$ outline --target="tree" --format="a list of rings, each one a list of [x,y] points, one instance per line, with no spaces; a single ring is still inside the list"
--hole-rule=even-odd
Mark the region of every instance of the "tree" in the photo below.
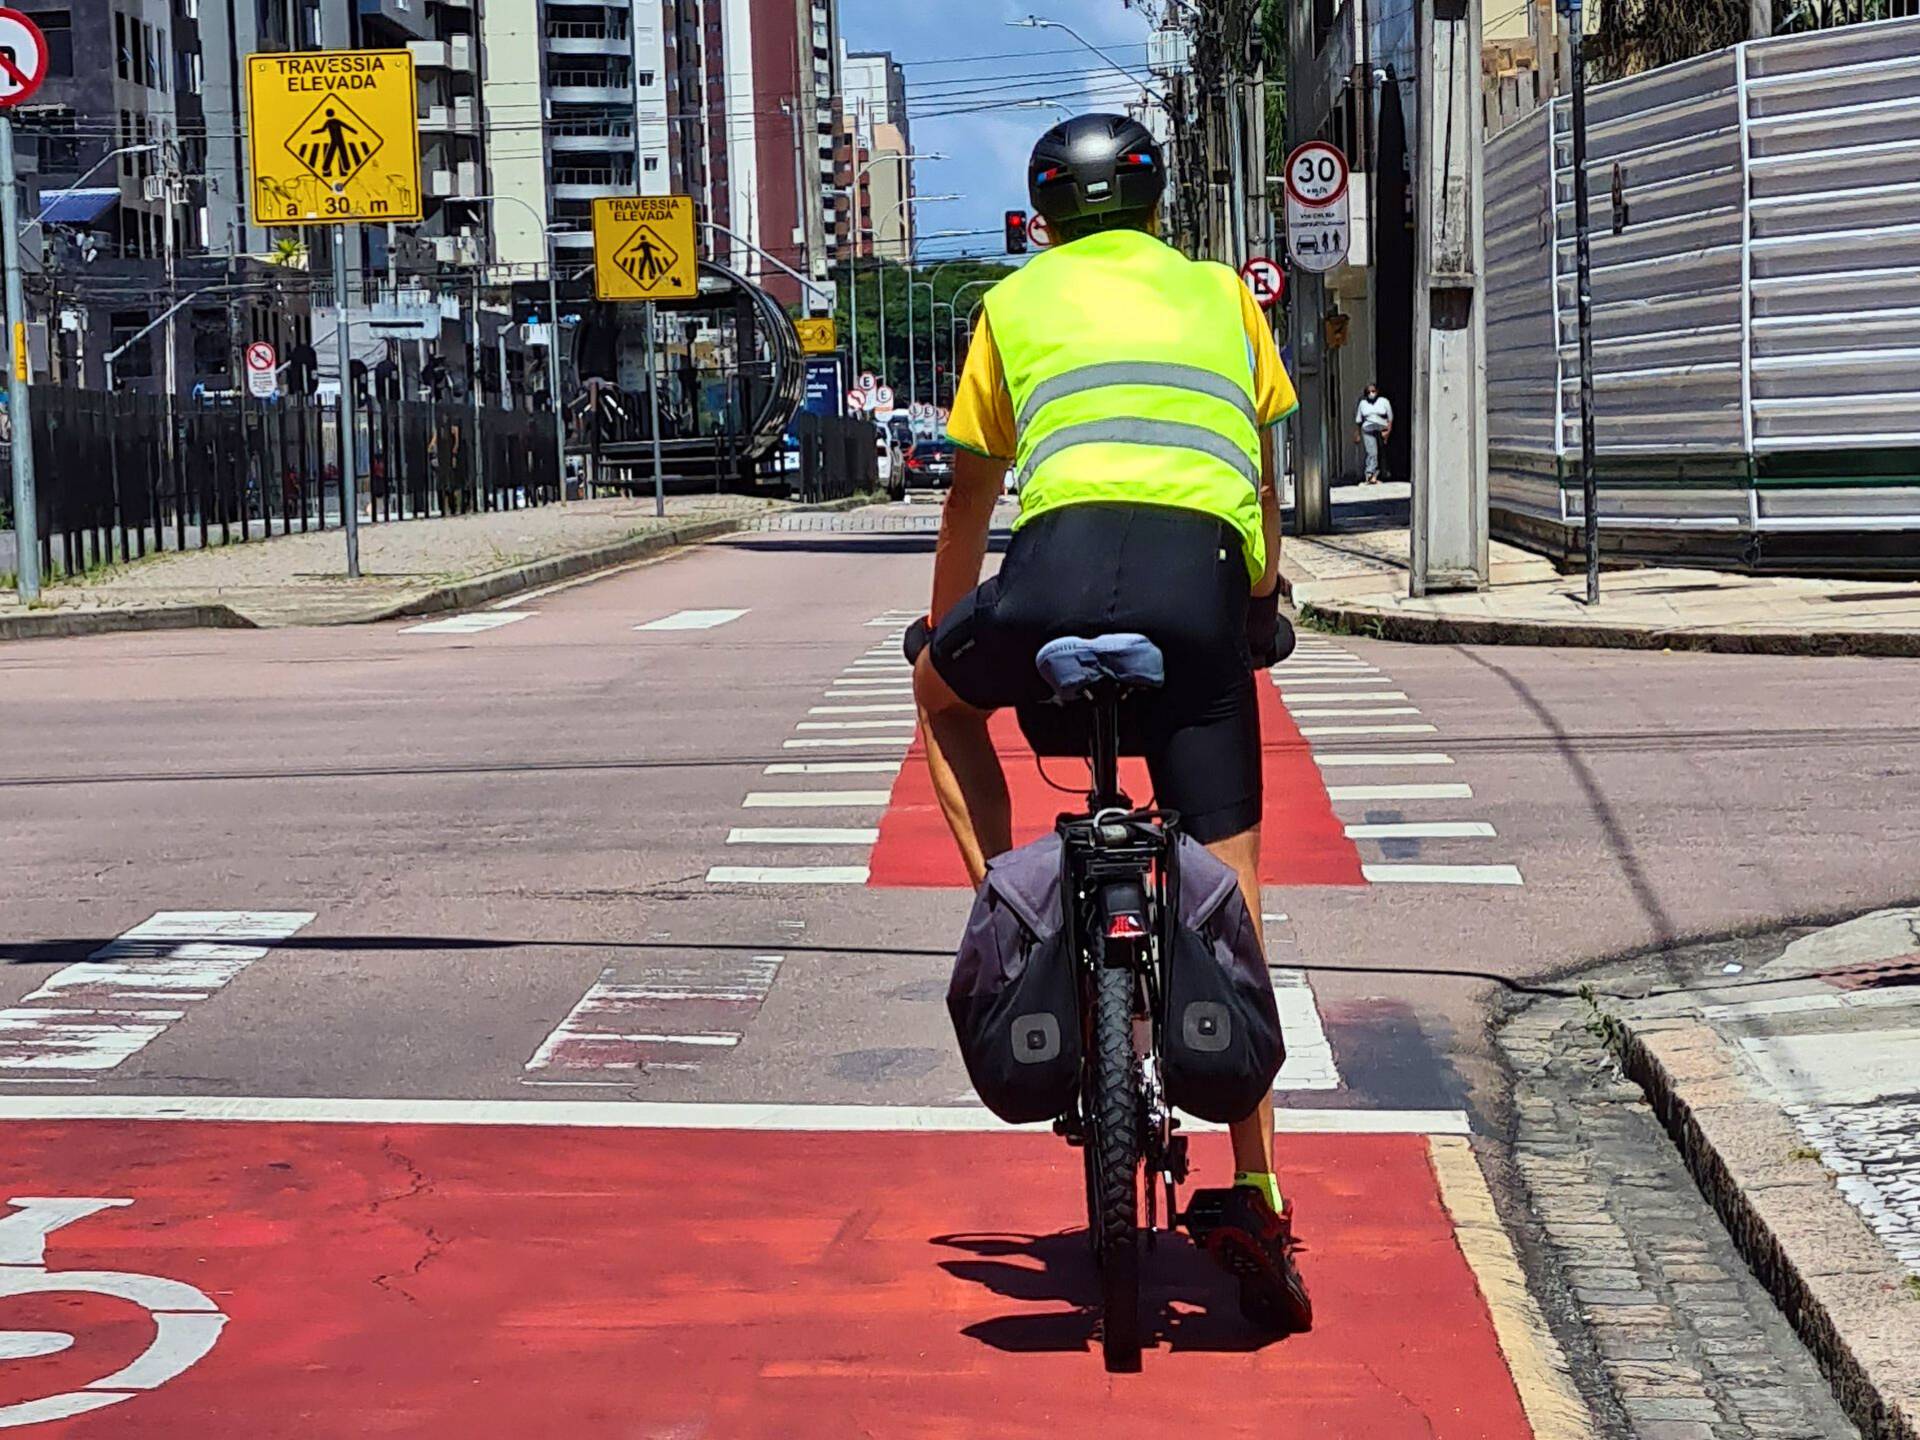
[[[853,373],[870,370],[889,379],[903,401],[914,387],[908,368],[909,325],[907,304],[909,277],[921,287],[931,281],[936,290],[931,300],[950,305],[961,290],[957,318],[962,324],[988,286],[971,282],[996,281],[1010,273],[1010,266],[999,260],[923,261],[912,271],[897,262],[866,258],[858,266],[859,355],[853,357]],[[929,343],[929,297],[924,289],[915,289],[912,331],[920,397],[929,399],[933,392],[932,347]],[[842,266],[835,271],[837,326],[842,347],[850,347],[853,339],[849,305],[848,267]],[[940,364],[944,373],[940,388],[943,396],[951,394],[952,376],[945,313],[939,315]],[[881,298],[885,294],[885,353],[881,350]]]

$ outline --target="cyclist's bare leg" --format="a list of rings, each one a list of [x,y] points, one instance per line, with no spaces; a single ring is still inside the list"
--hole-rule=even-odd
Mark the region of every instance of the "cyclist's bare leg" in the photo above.
[[[1238,835],[1207,845],[1208,851],[1235,871],[1243,897],[1264,949],[1259,869],[1261,830],[1256,826]],[[1236,1171],[1265,1173],[1273,1170],[1273,1103],[1270,1093],[1252,1115],[1230,1127]]]
[[[931,777],[939,806],[954,836],[972,883],[977,887],[984,878],[987,861],[1011,848],[1010,802],[1004,772],[988,731],[988,715],[962,702],[932,667],[930,654],[923,652],[915,666],[914,689]]]

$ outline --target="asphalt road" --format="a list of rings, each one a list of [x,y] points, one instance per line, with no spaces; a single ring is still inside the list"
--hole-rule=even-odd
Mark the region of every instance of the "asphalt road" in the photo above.
[[[924,603],[933,542],[929,507],[895,506],[744,536],[448,624],[142,635],[21,643],[0,657],[0,1105],[107,1105],[109,1097],[906,1107],[950,1113],[971,1101],[940,1002],[967,893],[881,883],[925,858],[927,816],[904,802],[910,702],[890,638]],[[1917,883],[1920,662],[1418,647],[1318,638],[1276,674],[1269,739],[1325,787],[1283,795],[1269,850],[1305,865],[1285,817],[1328,814],[1349,884],[1273,885],[1265,895],[1272,963],[1290,977],[1301,1051],[1279,1099],[1302,1133],[1462,1111],[1475,1129],[1494,1130],[1504,1095],[1484,1030],[1496,997],[1650,945],[1912,900]],[[783,1194],[889,1169],[870,1136],[756,1159],[736,1145],[671,1162],[678,1174],[748,1163]],[[171,1147],[135,1128],[88,1145],[146,1174]],[[1282,1140],[1309,1193],[1340,1168],[1316,1139]],[[237,1163],[213,1143],[192,1149],[205,1184]],[[28,1194],[119,1194],[34,1175]],[[979,1162],[925,1154],[898,1163],[950,1175]],[[859,1296],[840,1294],[809,1326],[861,1310]],[[711,1239],[670,1202],[659,1223]],[[48,1434],[136,1434],[64,1420]],[[173,1176],[155,1194],[199,1197],[198,1182]],[[1000,1192],[980,1230],[1013,1224]],[[70,1183],[132,1186],[117,1170]],[[1351,1384],[1328,1356],[1328,1397]],[[843,1247],[847,1214],[821,1219]]]

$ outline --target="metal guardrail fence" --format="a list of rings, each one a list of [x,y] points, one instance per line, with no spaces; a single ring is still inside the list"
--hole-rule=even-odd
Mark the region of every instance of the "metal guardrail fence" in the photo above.
[[[876,491],[879,487],[874,425],[868,420],[803,414],[796,418],[794,429],[800,452],[798,499],[803,503],[819,503],[846,498],[859,493]]]
[[[161,398],[47,387],[35,389],[32,407],[42,561],[46,573],[71,573],[156,552],[227,544],[341,525],[338,405],[318,402],[172,407]],[[541,505],[558,496],[550,421],[529,411],[481,411],[476,444],[474,411],[464,405],[403,401],[355,406],[356,453],[363,524]]]

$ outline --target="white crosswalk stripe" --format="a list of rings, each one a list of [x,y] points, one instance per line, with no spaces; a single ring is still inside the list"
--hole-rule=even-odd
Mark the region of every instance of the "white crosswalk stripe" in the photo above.
[[[1373,725],[1321,725],[1301,727],[1299,733],[1306,738],[1369,735],[1414,734],[1427,734],[1437,732],[1437,726],[1427,723],[1396,723]]]
[[[1296,709],[1291,712],[1296,719],[1318,719],[1352,717],[1371,717],[1417,715],[1421,713],[1416,706],[1385,706],[1381,707],[1363,707],[1340,709]]]
[[[884,790],[822,790],[818,791],[779,791],[751,792],[746,797],[741,808],[851,808],[887,805],[892,792]]]
[[[1403,766],[1450,766],[1455,763],[1449,755],[1433,752],[1377,753],[1333,752],[1314,756],[1317,765],[1328,768],[1376,766],[1380,767]]]
[[[910,729],[918,724],[911,707],[905,707],[910,713],[899,718],[832,721],[800,721],[795,728],[802,732],[893,730],[904,727]]]
[[[705,877],[710,884],[803,885],[865,885],[870,871],[867,866],[723,866],[713,866]]]
[[[878,829],[867,827],[736,827],[728,833],[727,844],[734,845],[871,845],[878,840]]]
[[[1349,824],[1344,828],[1348,837],[1354,839],[1432,839],[1493,837],[1497,833],[1490,823],[1475,821],[1436,821],[1432,822],[1390,822]]]
[[[844,761],[777,762],[767,766],[762,773],[769,775],[855,774],[896,774],[901,767],[901,760],[854,760]]]
[[[401,630],[401,634],[466,635],[477,634],[500,628],[531,617],[538,612],[514,611],[465,614],[405,627]]]
[[[1479,865],[1460,864],[1362,863],[1363,876],[1371,883],[1410,883],[1520,886],[1523,882],[1520,871],[1511,864]]]
[[[826,705],[809,707],[808,714],[815,715],[904,714],[911,715],[916,712],[917,707],[909,703],[890,703],[886,704],[852,705]]]
[[[877,748],[891,746],[907,746],[912,736],[903,734],[898,736],[876,735],[869,737],[814,738],[790,739],[783,742],[783,749],[845,748],[852,747]]]
[[[741,1044],[748,1026],[778,977],[784,956],[770,954],[739,957],[700,955],[653,957],[609,966],[528,1059],[523,1078],[528,1084],[579,1085],[630,1083],[633,1072],[655,1070],[696,1071],[701,1051],[731,1051]]]
[[[707,609],[703,610],[684,610],[632,627],[638,632],[665,632],[703,630],[715,628],[736,621],[748,613],[747,609]]]
[[[1363,803],[1377,803],[1393,801],[1471,799],[1473,794],[1471,787],[1466,783],[1434,783],[1398,785],[1334,785],[1327,788],[1328,797],[1336,802]]]

